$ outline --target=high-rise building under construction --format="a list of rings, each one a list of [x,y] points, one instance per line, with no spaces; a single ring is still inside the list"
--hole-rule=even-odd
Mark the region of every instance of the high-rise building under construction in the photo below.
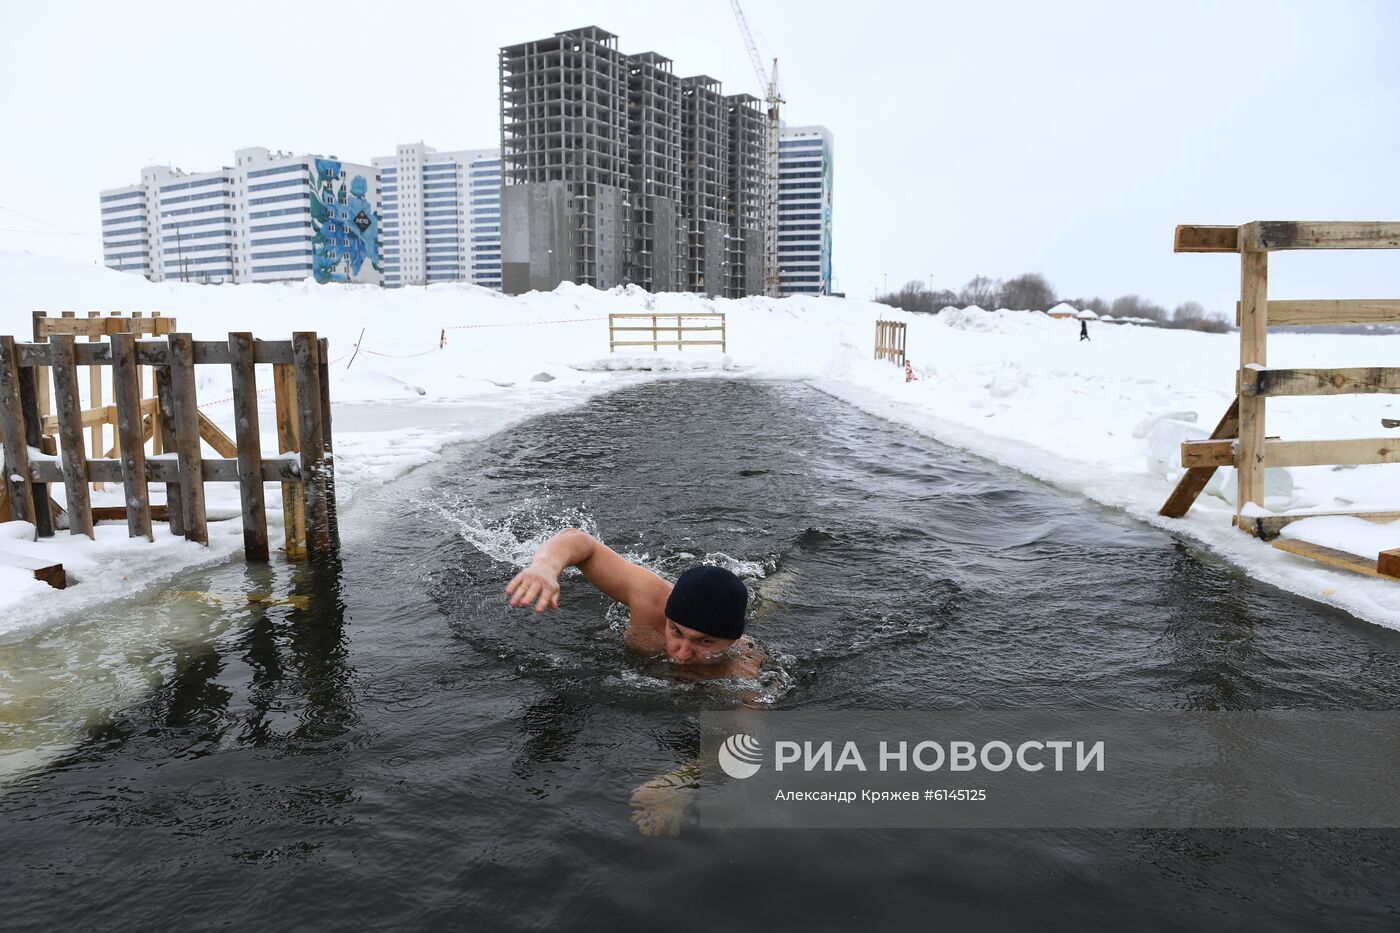
[[[710,296],[737,297],[763,292],[764,114],[759,100],[747,94],[723,95],[719,80],[705,76],[679,78],[670,59],[653,52],[627,56],[619,51],[615,34],[590,26],[499,50],[502,179],[501,220],[502,288],[509,294],[551,289],[564,280],[604,288],[634,283],[650,291],[692,291]]]

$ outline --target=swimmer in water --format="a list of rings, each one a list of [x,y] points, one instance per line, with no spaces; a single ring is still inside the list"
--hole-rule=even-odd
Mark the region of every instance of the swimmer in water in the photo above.
[[[515,576],[506,587],[511,607],[532,607],[538,613],[558,606],[559,576],[566,567],[577,566],[594,588],[631,609],[626,641],[630,649],[655,657],[666,656],[680,676],[693,681],[729,678],[756,679],[765,657],[744,631],[749,592],[738,576],[722,568],[700,565],[686,570],[673,585],[649,569],[628,561],[599,541],[578,529],[566,529],[545,542],[537,551],[530,566]],[[631,795],[632,820],[643,835],[677,835],[686,809],[702,769],[701,762],[692,761],[642,784]]]
[[[529,566],[514,577],[506,587],[512,608],[533,606],[537,613],[559,606],[559,576],[566,567],[576,566],[596,589],[630,608],[630,623],[625,636],[628,648],[652,656],[665,656],[686,679],[756,678],[763,661],[762,653],[744,633],[748,591],[737,575],[723,568],[701,565],[686,570],[674,585],[643,566],[630,562],[585,532],[567,528],[541,545]]]

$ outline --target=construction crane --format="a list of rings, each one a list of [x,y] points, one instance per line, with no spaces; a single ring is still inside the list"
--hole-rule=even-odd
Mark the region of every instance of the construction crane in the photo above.
[[[781,127],[780,106],[785,102],[779,90],[777,57],[773,59],[771,75],[764,66],[739,1],[731,0],[731,6],[748,51],[755,72],[765,90],[768,125],[765,152],[765,237],[764,272],[765,294],[779,298],[781,291],[778,263],[778,171]]]

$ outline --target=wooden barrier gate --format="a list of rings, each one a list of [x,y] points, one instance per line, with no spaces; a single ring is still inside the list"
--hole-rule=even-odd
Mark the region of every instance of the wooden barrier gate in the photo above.
[[[610,352],[614,352],[618,346],[651,346],[655,352],[661,345],[674,346],[681,351],[687,346],[719,346],[723,352],[727,352],[727,335],[725,314],[717,312],[698,312],[678,314],[637,313],[623,313],[609,314],[609,332]],[[627,341],[616,339],[619,332],[646,332],[652,335],[652,340]],[[685,334],[719,331],[719,340],[688,340]],[[619,325],[618,321],[649,320],[651,325]],[[675,339],[660,339],[660,332],[675,332]],[[705,323],[690,325],[684,323],[693,320],[699,320]]]
[[[164,340],[138,340],[133,332],[110,333],[106,342],[76,344],[73,334],[51,333],[47,343],[17,344],[12,336],[0,336],[0,435],[3,439],[5,484],[13,516],[34,524],[41,538],[54,534],[47,485],[60,482],[65,488],[70,533],[93,536],[94,517],[88,485],[97,482],[122,483],[129,535],[152,538],[148,482],[166,483],[167,517],[172,533],[208,544],[204,486],[207,481],[240,483],[245,555],[249,561],[269,560],[263,482],[282,483],[286,556],[291,560],[330,555],[338,549],[326,342],[310,332],[295,333],[290,341],[263,342],[246,333],[231,333],[226,341],[194,341],[189,333],[169,333]],[[195,365],[224,364],[231,367],[237,441],[232,459],[203,459]],[[111,367],[116,409],[117,458],[86,456],[76,371],[78,365]],[[255,364],[273,364],[279,457],[263,457],[259,433]],[[44,370],[51,371],[60,457],[31,457],[30,448],[42,451],[41,385],[47,388]],[[140,396],[139,366],[155,368],[156,408],[148,422]],[[144,432],[159,432],[163,449],[175,455],[145,457]]]
[[[1239,479],[1235,522],[1241,530],[1269,540],[1287,523],[1325,513],[1284,516],[1244,515],[1250,503],[1263,509],[1265,468],[1315,465],[1400,463],[1400,437],[1338,440],[1284,440],[1265,436],[1266,403],[1270,397],[1400,393],[1400,368],[1306,369],[1271,369],[1267,367],[1268,327],[1400,323],[1400,300],[1269,300],[1267,294],[1268,255],[1273,251],[1303,249],[1400,249],[1400,222],[1254,222],[1239,226],[1177,226],[1175,252],[1239,253],[1241,257],[1241,298],[1237,308],[1241,346],[1236,398],[1209,439],[1182,443],[1182,465],[1188,469],[1159,513],[1173,518],[1184,515],[1219,466],[1236,466]],[[1400,549],[1381,552],[1374,564],[1360,557],[1298,541],[1276,541],[1276,547],[1373,575],[1400,577]],[[1386,522],[1400,519],[1400,512],[1334,512],[1327,515],[1345,515]]]
[[[906,343],[906,324],[903,322],[876,320],[875,360],[888,360],[901,366],[905,363]]]

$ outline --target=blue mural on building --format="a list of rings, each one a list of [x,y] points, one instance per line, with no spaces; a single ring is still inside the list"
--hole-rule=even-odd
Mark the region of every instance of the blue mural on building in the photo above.
[[[313,231],[313,275],[318,283],[356,281],[366,260],[375,271],[382,271],[378,243],[379,219],[374,207],[366,197],[368,186],[364,175],[354,175],[347,185],[344,169],[338,160],[316,159],[316,177],[312,185],[311,206]]]

